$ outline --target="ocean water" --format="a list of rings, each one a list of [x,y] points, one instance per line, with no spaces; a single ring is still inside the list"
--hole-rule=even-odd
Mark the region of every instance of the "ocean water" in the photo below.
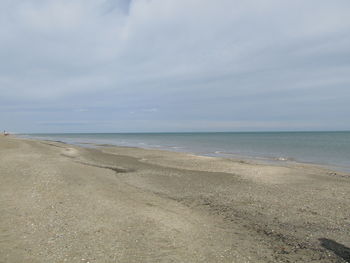
[[[299,162],[319,164],[349,172],[350,170],[350,132],[222,132],[218,133],[120,133],[48,134],[26,134],[21,136],[49,140],[63,141],[63,142],[88,146],[86,143],[97,144],[105,144],[146,148],[152,148],[184,152],[188,152],[201,155],[216,156],[247,159],[253,159],[265,162]]]

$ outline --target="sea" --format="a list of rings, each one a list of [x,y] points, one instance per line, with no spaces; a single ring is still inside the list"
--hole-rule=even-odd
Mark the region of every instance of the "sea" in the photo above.
[[[260,162],[276,163],[291,162],[308,163],[321,165],[346,172],[350,172],[350,131],[338,132],[228,132],[172,133],[79,133],[35,134],[22,134],[21,137],[57,141],[89,147],[94,147],[97,145],[109,145],[135,147],[151,149],[158,149],[190,153],[207,156],[216,156],[229,158],[254,160]]]

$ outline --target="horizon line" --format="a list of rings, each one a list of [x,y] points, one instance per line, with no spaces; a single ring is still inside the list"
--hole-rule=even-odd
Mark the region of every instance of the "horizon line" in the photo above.
[[[11,134],[66,134],[162,134],[166,133],[170,134],[175,133],[184,133],[182,134],[191,133],[296,133],[321,132],[319,133],[326,132],[350,132],[350,130],[283,130],[277,131],[279,130],[271,131],[273,130],[257,131],[251,131],[247,130],[249,131],[168,131],[150,132],[144,131],[146,132],[14,132]]]

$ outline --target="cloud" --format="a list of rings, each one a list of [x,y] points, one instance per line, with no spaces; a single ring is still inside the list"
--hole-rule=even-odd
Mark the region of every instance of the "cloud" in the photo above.
[[[20,129],[25,113],[20,114],[16,109],[26,107],[30,111],[36,111],[30,118],[33,122],[39,120],[44,122],[51,118],[70,123],[72,109],[89,109],[89,117],[85,111],[75,110],[76,118],[99,118],[125,121],[130,112],[135,112],[134,117],[147,118],[155,122],[158,129],[162,129],[166,121],[174,120],[188,130],[187,120],[191,119],[193,124],[202,119],[230,121],[273,121],[280,122],[285,119],[295,120],[303,124],[306,115],[310,122],[316,120],[321,124],[335,118],[341,123],[343,113],[350,114],[346,101],[350,99],[349,85],[350,81],[350,18],[348,14],[350,2],[346,0],[327,1],[323,0],[297,1],[277,0],[222,0],[218,1],[180,0],[45,0],[2,0],[0,6],[0,107],[13,107],[17,117],[6,123]],[[146,110],[159,108],[163,111],[145,116]],[[49,108],[49,114],[36,108]]]
[[[141,110],[144,112],[148,112],[153,113],[151,112],[156,112],[159,110],[156,108],[151,108],[147,109],[145,109]]]

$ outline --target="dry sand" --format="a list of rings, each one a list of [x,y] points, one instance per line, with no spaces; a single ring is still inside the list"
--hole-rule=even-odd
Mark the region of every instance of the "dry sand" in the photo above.
[[[350,177],[345,174],[336,174],[320,167],[298,164],[282,167],[257,164],[236,160],[196,156],[188,154],[120,147],[100,147],[96,149],[88,149],[56,142],[36,141],[0,136],[0,262],[232,262],[346,262],[350,260]]]

